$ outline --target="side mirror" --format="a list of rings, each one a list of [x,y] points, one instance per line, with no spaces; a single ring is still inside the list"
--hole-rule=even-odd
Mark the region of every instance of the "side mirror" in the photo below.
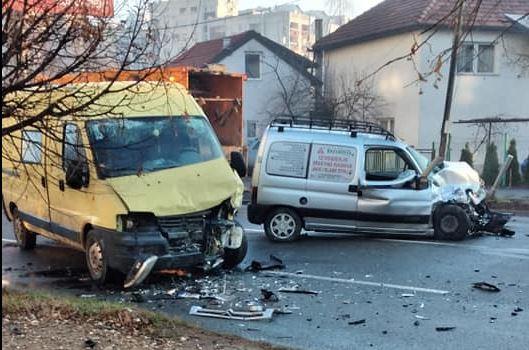
[[[239,152],[231,152],[230,157],[230,165],[232,169],[234,169],[241,178],[246,176],[247,170],[243,155]]]
[[[429,181],[428,178],[420,175],[419,174],[416,178],[416,182],[415,187],[417,190],[422,190],[427,189],[429,185]]]
[[[74,189],[80,189],[84,186],[88,185],[88,174],[86,170],[86,164],[78,160],[72,160],[68,162],[66,170],[66,184],[70,187]]]

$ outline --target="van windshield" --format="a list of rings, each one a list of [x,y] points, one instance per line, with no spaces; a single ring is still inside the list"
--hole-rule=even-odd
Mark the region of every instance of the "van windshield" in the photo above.
[[[428,166],[430,162],[427,157],[426,157],[420,153],[412,147],[407,147],[407,149],[414,159],[418,165],[422,174]]]
[[[215,159],[224,156],[221,147],[208,121],[203,117],[147,117],[100,119],[87,122],[87,132],[99,173],[101,177],[114,177],[145,173],[203,162]]]

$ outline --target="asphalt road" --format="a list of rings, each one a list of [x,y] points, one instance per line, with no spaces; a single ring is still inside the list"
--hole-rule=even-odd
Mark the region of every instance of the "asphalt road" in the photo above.
[[[145,296],[139,306],[178,316],[212,330],[302,349],[450,349],[454,348],[505,349],[526,349],[529,338],[529,217],[516,217],[510,226],[518,233],[512,238],[484,236],[459,242],[438,242],[418,237],[370,237],[347,235],[310,235],[292,244],[277,244],[268,242],[260,227],[247,223],[243,207],[240,220],[246,228],[249,240],[249,254],[241,265],[245,267],[254,259],[267,262],[271,253],[281,258],[286,266],[284,270],[255,273],[236,271],[225,276],[201,277],[200,284],[223,296],[226,300],[220,307],[237,306],[258,301],[261,287],[271,290],[280,296],[279,302],[266,304],[270,307],[289,306],[294,313],[286,315],[275,315],[271,321],[236,321],[188,316],[190,305],[205,305],[208,301],[188,299],[161,299],[169,289],[192,284],[192,280],[166,277],[152,280],[136,293]],[[120,301],[131,301],[131,292],[122,293],[116,286],[101,290],[87,282],[83,254],[39,237],[37,249],[32,252],[21,252],[13,245],[11,225],[2,216],[2,255],[3,279],[26,288],[50,288],[59,292]],[[321,292],[317,295],[277,293],[280,287],[290,287],[296,284],[305,289]],[[491,282],[500,288],[501,292],[489,292],[473,289],[472,282]],[[456,327],[447,331],[437,331],[435,327]],[[351,324],[362,319],[365,323]],[[513,314],[516,308],[524,309]]]

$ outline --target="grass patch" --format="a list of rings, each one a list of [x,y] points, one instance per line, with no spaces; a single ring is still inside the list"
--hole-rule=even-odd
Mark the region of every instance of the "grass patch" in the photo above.
[[[174,345],[183,339],[191,339],[198,344],[204,345],[203,349],[209,349],[212,344],[231,344],[226,348],[259,350],[282,349],[268,344],[250,341],[236,336],[218,334],[189,324],[179,319],[166,316],[162,314],[138,309],[129,304],[125,304],[53,294],[42,291],[30,291],[10,290],[2,289],[2,318],[17,322],[29,323],[33,320],[38,320],[40,325],[60,324],[65,326],[66,332],[80,325],[92,330],[111,329],[119,330],[121,334],[142,338],[147,337],[157,340],[164,339]],[[26,338],[19,338],[22,343]],[[14,342],[19,339],[15,337]]]

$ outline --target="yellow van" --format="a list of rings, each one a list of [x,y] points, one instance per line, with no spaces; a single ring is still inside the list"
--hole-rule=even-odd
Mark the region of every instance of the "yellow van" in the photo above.
[[[123,91],[105,95],[91,107],[90,116],[74,115],[63,118],[51,118],[3,138],[2,147],[10,159],[2,163],[2,199],[6,214],[13,223],[16,239],[21,249],[34,249],[38,234],[85,252],[88,269],[93,280],[101,284],[120,275],[126,275],[125,288],[141,283],[151,271],[176,268],[196,267],[213,268],[222,264],[228,268],[238,265],[246,256],[247,242],[242,228],[233,218],[242,203],[243,185],[239,175],[244,176],[245,169],[241,154],[233,154],[229,164],[205,114],[185,88],[175,83],[139,83],[132,89],[125,89],[132,82],[116,82],[111,89]],[[90,83],[66,88],[80,89],[88,95],[100,93],[109,83]],[[109,112],[108,106],[115,106],[118,100],[122,105]],[[7,119],[3,127],[14,121]]]

